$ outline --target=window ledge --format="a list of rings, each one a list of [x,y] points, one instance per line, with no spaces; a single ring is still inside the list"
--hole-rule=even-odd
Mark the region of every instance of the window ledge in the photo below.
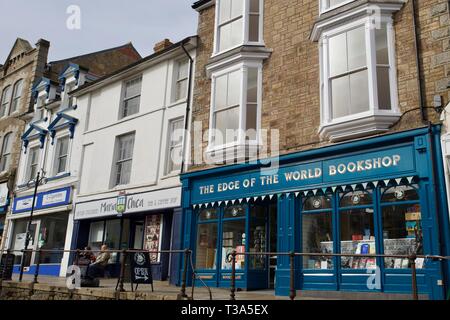
[[[379,113],[373,113],[368,115],[365,113],[359,117],[355,116],[350,119],[346,119],[338,121],[322,124],[319,130],[320,136],[333,142],[337,142],[343,140],[357,138],[365,136],[388,131],[393,124],[400,118],[401,114],[396,112],[381,112]]]
[[[246,144],[235,144],[219,146],[208,146],[208,147],[205,153],[205,156],[208,161],[218,164],[223,163],[227,163],[231,164],[249,159],[256,158],[261,147],[262,146],[255,142],[250,142]]]

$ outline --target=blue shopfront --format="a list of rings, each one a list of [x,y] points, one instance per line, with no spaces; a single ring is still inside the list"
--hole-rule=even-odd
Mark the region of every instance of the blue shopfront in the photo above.
[[[71,187],[66,187],[40,192],[39,191],[36,195],[33,217],[30,221],[30,213],[33,199],[33,195],[21,196],[14,199],[11,215],[7,218],[10,220],[9,227],[11,236],[9,240],[9,248],[14,251],[15,259],[13,272],[17,274],[20,270],[20,266],[22,255],[20,251],[24,249],[28,223],[30,223],[30,241],[28,249],[37,250],[50,250],[41,253],[40,257],[34,252],[25,256],[24,267],[25,265],[24,274],[34,274],[37,263],[37,259],[40,259],[40,266],[39,271],[40,275],[59,276],[60,274],[62,261],[64,256],[63,252],[57,252],[57,250],[64,250],[66,242],[66,233],[68,226],[69,214],[71,210]]]
[[[193,249],[194,264],[199,277],[209,286],[230,287],[231,266],[226,257],[231,252],[285,252],[407,255],[416,252],[426,255],[449,255],[449,225],[440,142],[440,126],[435,126],[369,138],[281,156],[277,161],[239,164],[184,174],[181,178],[183,183],[183,247]],[[376,291],[391,293],[411,293],[411,268],[408,259],[304,256],[295,259],[295,285],[300,290]],[[288,295],[290,283],[289,257],[269,257],[254,255],[236,259],[236,287],[249,290],[273,288],[276,295]],[[418,271],[417,280],[419,292],[433,299],[444,299],[448,288],[448,263],[429,259],[416,259]]]

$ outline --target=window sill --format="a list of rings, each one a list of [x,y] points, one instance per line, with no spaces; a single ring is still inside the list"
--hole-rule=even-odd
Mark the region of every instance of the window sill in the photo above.
[[[343,118],[339,120],[334,120],[333,122],[322,124],[319,129],[320,136],[333,142],[356,138],[388,131],[393,124],[400,118],[401,114],[397,112],[386,111],[382,112],[366,112],[361,114]]]
[[[48,178],[47,180],[48,182],[57,180],[65,178],[70,176],[71,175],[70,172],[62,172],[64,173],[60,173],[54,176]]]
[[[254,158],[257,156],[261,146],[256,142],[250,142],[246,144],[240,144],[236,143],[227,145],[217,146],[208,146],[205,154],[206,160],[217,164],[224,163],[230,163],[230,164]]]

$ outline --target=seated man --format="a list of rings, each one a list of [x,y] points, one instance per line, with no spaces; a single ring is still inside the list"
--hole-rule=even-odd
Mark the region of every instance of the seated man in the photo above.
[[[96,258],[95,262],[91,263],[88,268],[87,275],[87,277],[93,279],[102,275],[107,265],[110,258],[111,257],[109,252],[107,252],[108,248],[107,245],[102,245],[100,255]]]

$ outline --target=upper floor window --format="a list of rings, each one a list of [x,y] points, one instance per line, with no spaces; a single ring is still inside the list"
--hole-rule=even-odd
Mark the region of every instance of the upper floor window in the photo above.
[[[0,172],[6,171],[8,168],[10,160],[12,148],[12,132],[8,133],[4,136],[2,145],[0,163]]]
[[[139,112],[140,100],[141,94],[142,76],[125,82],[124,86],[124,90],[123,99],[120,110],[120,119],[121,119]]]
[[[321,86],[321,134],[327,136],[332,140],[341,140],[347,137],[355,137],[388,130],[389,126],[397,120],[400,114],[397,99],[394,35],[391,16],[381,16],[375,25],[373,19],[370,15],[340,26],[324,29],[320,36]]]
[[[167,154],[168,160],[167,162],[166,173],[167,174],[180,170],[182,162],[182,152],[183,132],[184,118],[176,118],[178,119],[171,120],[169,124],[169,138]]]
[[[216,11],[216,34],[215,53],[219,53],[240,45],[247,44],[262,44],[262,16],[263,0],[217,0]]]
[[[72,83],[70,84],[66,84],[65,89],[66,100],[67,102],[67,106],[65,106],[61,105],[62,108],[66,107],[69,108],[73,106],[74,104],[74,100],[75,98],[71,95],[68,94],[76,88],[76,83]]]
[[[11,86],[7,86],[3,91],[1,99],[0,110],[0,117],[4,117],[7,113],[7,110],[11,100],[12,87]]]
[[[21,78],[20,80],[16,82],[14,86],[12,102],[10,112],[8,113],[12,113],[16,111],[17,111],[20,104],[22,94],[23,86],[23,81]]]
[[[39,146],[36,146],[29,149],[28,154],[26,170],[25,181],[26,182],[33,180],[36,176],[38,171],[39,163],[39,158],[40,150]]]
[[[113,186],[122,185],[128,184],[130,181],[134,147],[135,133],[131,133],[129,134],[123,135],[116,138],[116,143],[114,159],[112,183]]]
[[[218,73],[212,75],[212,97],[210,135],[210,148],[221,147],[236,143],[243,144],[247,141],[256,141],[259,127],[259,107],[261,103],[261,86],[262,68],[261,64],[251,64],[243,63],[236,68]]]
[[[175,89],[175,95],[173,101],[178,101],[186,98],[187,94],[189,77],[189,60],[183,60],[178,62],[176,66]]]
[[[69,151],[69,142],[70,140],[68,136],[64,137],[61,137],[57,139],[55,158],[54,167],[54,175],[55,175],[66,172],[67,170],[68,159]]]
[[[349,3],[354,1],[356,0],[319,0],[320,2],[320,9],[321,13],[325,12],[326,11],[334,9],[341,6]]]

